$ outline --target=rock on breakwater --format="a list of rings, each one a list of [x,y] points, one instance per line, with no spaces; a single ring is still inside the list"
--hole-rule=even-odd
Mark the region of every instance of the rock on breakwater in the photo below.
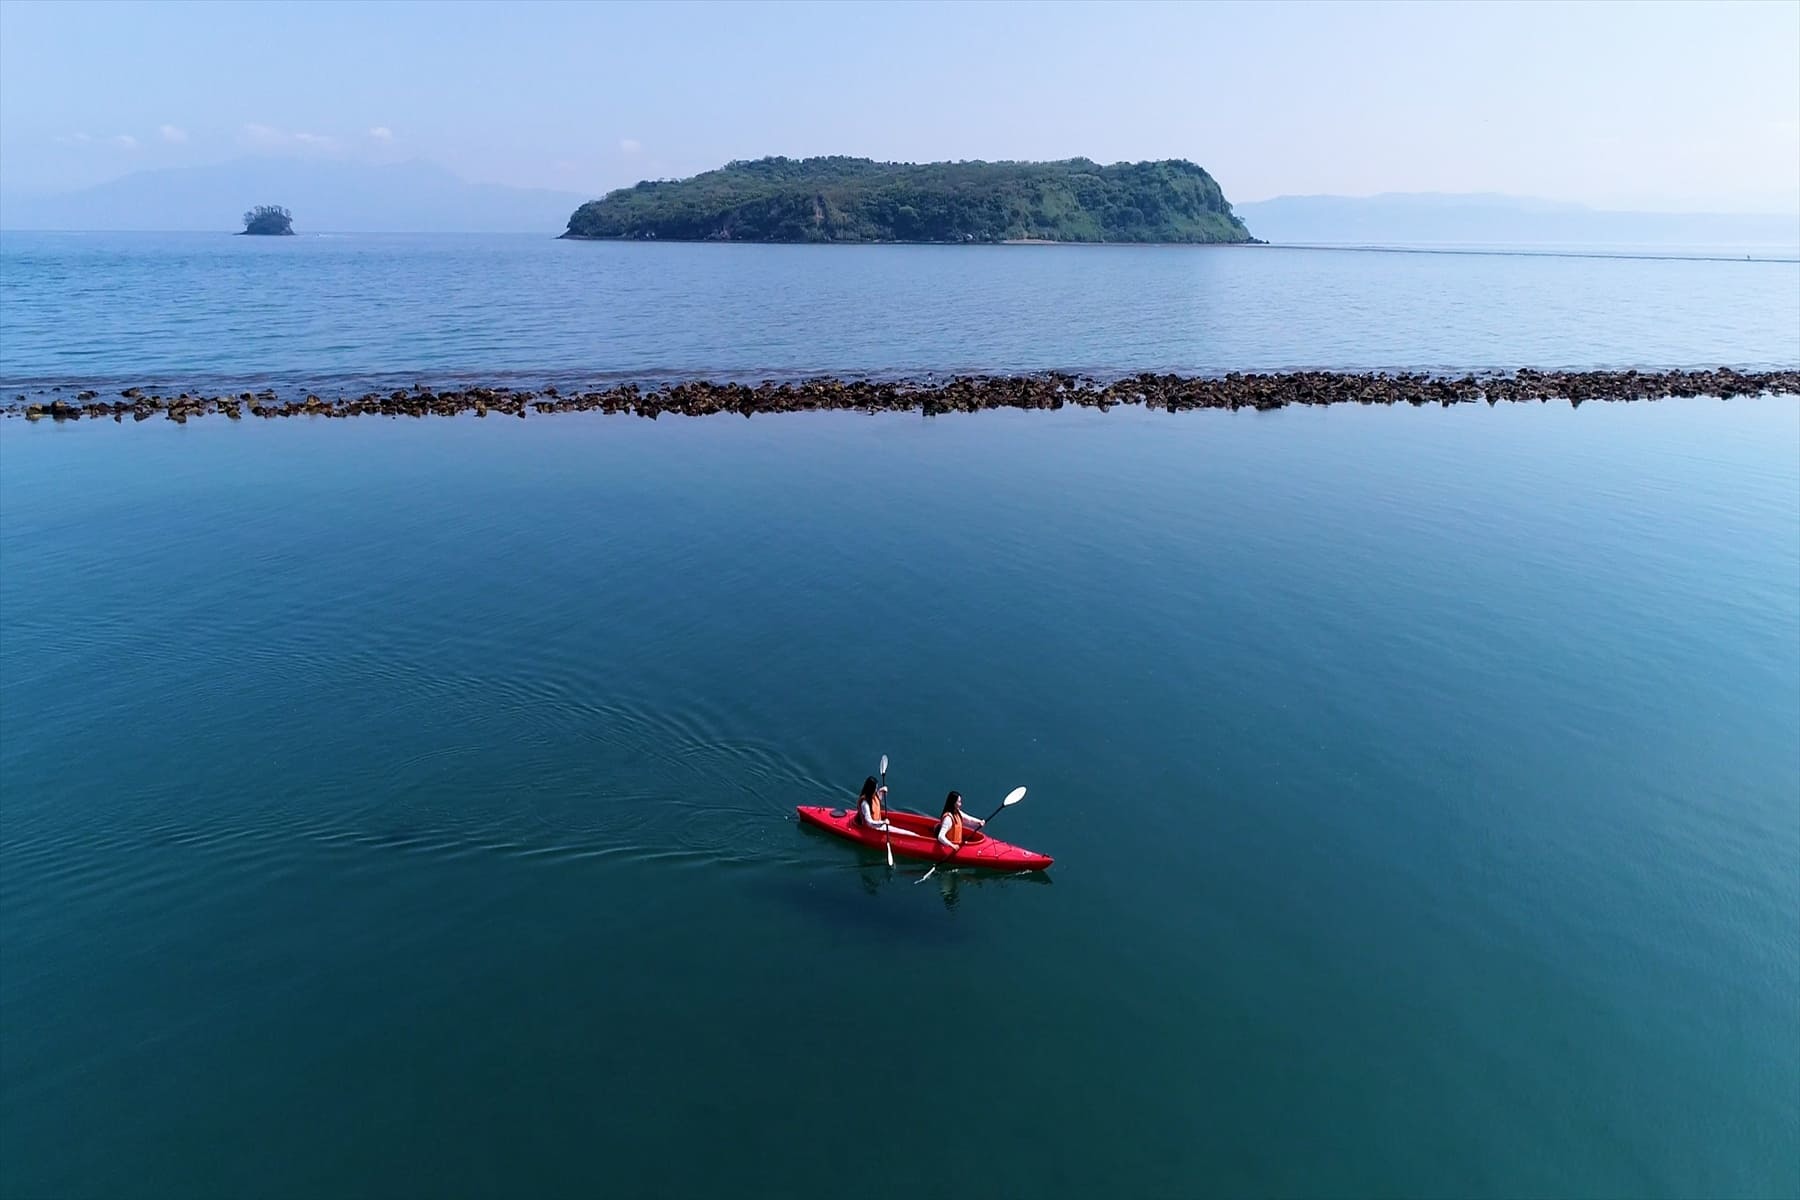
[[[1562,400],[1571,403],[1800,393],[1800,369],[1743,372],[1728,368],[1660,371],[1548,371],[1525,368],[1512,373],[1455,376],[1413,373],[1307,371],[1193,376],[1145,373],[1109,380],[1059,373],[1001,376],[960,376],[939,380],[882,380],[817,378],[749,384],[698,380],[645,387],[628,383],[583,390],[475,386],[435,389],[426,386],[326,399],[314,393],[284,399],[272,390],[206,396],[185,391],[171,397],[130,386],[109,401],[87,388],[72,400],[14,398],[3,411],[29,420],[146,419],[159,415],[178,423],[211,414],[231,418],[327,417],[511,416],[589,411],[650,417],[819,411],[916,412],[928,415],[1002,408],[1043,409],[1137,405],[1170,411],[1201,409],[1277,409],[1291,405],[1488,403]]]

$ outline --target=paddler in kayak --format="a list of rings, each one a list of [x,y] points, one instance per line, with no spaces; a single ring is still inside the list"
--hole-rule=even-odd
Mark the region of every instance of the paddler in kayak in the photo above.
[[[953,853],[963,845],[967,830],[980,828],[986,823],[982,819],[965,815],[962,810],[962,798],[959,792],[953,790],[948,793],[943,809],[936,837],[938,844]]]
[[[884,803],[887,792],[886,788],[878,785],[876,778],[872,776],[866,779],[859,796],[857,814],[858,822],[866,828],[886,832],[892,828],[884,816]]]

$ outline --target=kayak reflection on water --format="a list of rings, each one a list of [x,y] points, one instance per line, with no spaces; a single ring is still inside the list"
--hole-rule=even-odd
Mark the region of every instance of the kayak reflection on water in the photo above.
[[[940,871],[932,878],[945,909],[953,912],[963,898],[979,898],[985,889],[1001,890],[1017,886],[1054,886],[1054,879],[1043,871],[1028,871],[1000,874]],[[910,884],[916,881],[876,866],[859,866],[858,879],[863,893],[869,897],[877,897],[886,889],[897,889],[897,895],[910,896],[917,894]],[[908,911],[907,905],[896,908],[880,908],[878,921],[893,920],[893,914]]]
[[[959,884],[957,876],[950,872],[940,872],[937,877],[940,895],[946,911],[953,911],[957,905]]]

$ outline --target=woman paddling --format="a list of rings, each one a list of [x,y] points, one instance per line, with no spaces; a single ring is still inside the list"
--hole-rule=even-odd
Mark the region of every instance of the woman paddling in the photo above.
[[[885,832],[890,830],[890,825],[884,816],[883,806],[887,792],[886,788],[878,785],[875,777],[871,776],[866,779],[859,796],[857,815],[859,823],[867,828]]]
[[[980,829],[986,822],[982,819],[965,815],[962,810],[962,798],[959,792],[951,790],[946,798],[936,837],[938,844],[953,853],[963,846],[967,829]]]

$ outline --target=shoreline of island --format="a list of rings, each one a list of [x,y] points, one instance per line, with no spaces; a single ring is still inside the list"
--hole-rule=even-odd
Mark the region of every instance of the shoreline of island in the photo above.
[[[790,239],[713,236],[695,237],[642,237],[611,235],[588,235],[565,232],[555,236],[554,240],[575,242],[644,245],[712,245],[846,247],[920,246],[972,249],[987,247],[1034,247],[1188,249],[1202,250],[1271,247],[1274,243],[1253,237],[1230,241],[1169,241],[1033,238],[956,239],[858,238],[832,239]]]
[[[746,383],[699,379],[643,385],[627,382],[588,388],[463,385],[436,389],[419,382],[411,388],[328,398],[315,392],[284,398],[272,388],[204,395],[184,390],[172,396],[129,386],[107,400],[95,388],[33,402],[22,394],[0,404],[0,415],[32,422],[163,417],[177,423],[208,416],[268,419],[304,416],[348,417],[513,416],[590,412],[646,417],[742,415],[821,411],[910,412],[927,416],[1001,409],[1046,410],[1132,406],[1174,412],[1204,410],[1271,410],[1344,404],[1417,406],[1565,401],[1576,407],[1583,403],[1800,393],[1800,367],[1758,371],[1724,368],[1652,371],[1546,370],[1453,374],[1319,371],[1198,375],[1141,373],[1109,379],[1057,372],[902,379],[809,377]]]

